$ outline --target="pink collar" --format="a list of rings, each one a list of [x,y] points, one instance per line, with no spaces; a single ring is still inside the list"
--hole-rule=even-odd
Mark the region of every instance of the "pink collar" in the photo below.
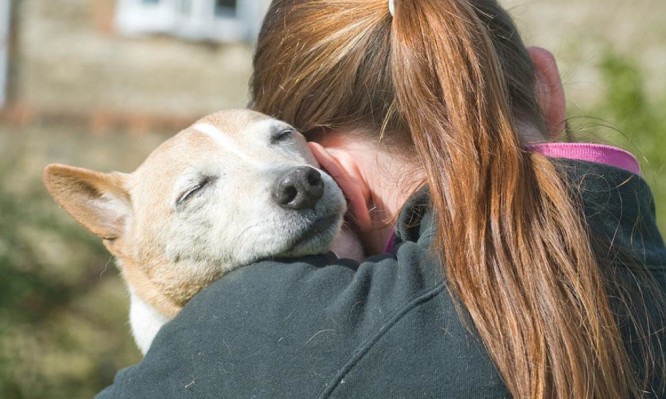
[[[636,158],[629,152],[613,146],[599,144],[583,143],[544,143],[544,144],[527,145],[527,149],[548,157],[571,159],[585,161],[607,165],[626,170],[635,174],[640,175],[640,167]]]
[[[526,148],[531,151],[541,154],[548,157],[571,159],[585,161],[607,165],[626,170],[636,175],[640,175],[640,167],[638,162],[634,155],[622,149],[613,146],[607,145],[587,143],[544,143],[540,144],[528,145]],[[395,239],[394,232],[392,232],[384,247],[384,253],[393,253],[395,250]]]

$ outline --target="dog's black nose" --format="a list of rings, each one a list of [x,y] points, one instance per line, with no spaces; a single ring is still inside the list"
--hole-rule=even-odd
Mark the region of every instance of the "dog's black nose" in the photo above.
[[[273,188],[272,195],[274,201],[283,208],[292,209],[305,209],[314,208],[318,200],[322,197],[324,189],[324,185],[319,172],[313,168],[305,166],[291,170],[277,180]]]

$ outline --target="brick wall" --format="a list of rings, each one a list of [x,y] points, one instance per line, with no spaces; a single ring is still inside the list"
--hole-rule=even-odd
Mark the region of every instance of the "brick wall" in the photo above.
[[[246,105],[252,48],[247,44],[228,44],[194,43],[168,37],[124,37],[113,30],[115,0],[14,0],[12,49],[10,58],[9,101],[0,118],[20,123],[29,123],[37,119],[88,123],[93,129],[104,130],[119,128],[143,131],[151,128],[155,125],[180,126],[200,116],[222,108],[237,107]]]

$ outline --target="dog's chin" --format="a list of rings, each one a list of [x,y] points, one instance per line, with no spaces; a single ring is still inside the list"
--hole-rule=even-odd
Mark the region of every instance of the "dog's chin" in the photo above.
[[[276,256],[290,258],[324,253],[328,251],[340,228],[342,221],[342,217],[337,214],[332,214],[320,218],[288,239],[285,249]]]

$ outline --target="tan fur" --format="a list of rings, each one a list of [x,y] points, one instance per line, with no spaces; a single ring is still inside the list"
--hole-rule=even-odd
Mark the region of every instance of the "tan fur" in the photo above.
[[[182,309],[183,303],[179,304],[162,292],[160,286],[156,285],[142,269],[139,265],[125,261],[121,261],[121,273],[123,278],[129,286],[133,287],[142,299],[153,306],[159,312],[169,317],[175,317]]]

